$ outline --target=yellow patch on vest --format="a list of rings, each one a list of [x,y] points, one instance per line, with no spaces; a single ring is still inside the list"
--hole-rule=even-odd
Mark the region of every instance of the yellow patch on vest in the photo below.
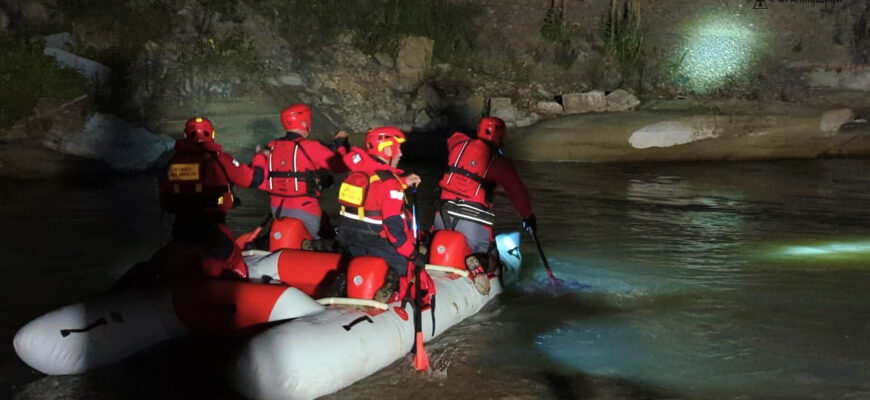
[[[340,187],[339,195],[339,199],[345,202],[358,206],[362,206],[364,192],[364,188],[359,186],[354,185],[344,182]]]
[[[170,164],[168,172],[168,179],[171,181],[191,181],[200,179],[199,167],[199,163],[192,163],[190,164]]]

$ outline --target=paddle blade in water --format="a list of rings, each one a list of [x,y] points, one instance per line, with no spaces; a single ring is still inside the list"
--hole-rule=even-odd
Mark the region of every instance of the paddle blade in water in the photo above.
[[[425,371],[429,369],[429,360],[423,345],[423,332],[416,332],[416,344],[414,364],[415,369],[419,371]]]

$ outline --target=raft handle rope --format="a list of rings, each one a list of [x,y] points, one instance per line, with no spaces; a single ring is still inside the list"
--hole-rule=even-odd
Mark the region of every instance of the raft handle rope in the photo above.
[[[367,299],[346,298],[340,297],[329,297],[327,298],[317,299],[316,302],[324,306],[339,305],[358,306],[376,308],[382,310],[386,310],[389,308],[388,304]]]
[[[102,325],[108,325],[108,321],[102,317],[87,326],[83,328],[75,329],[60,329],[60,333],[62,337],[66,337],[73,333],[83,333]]]

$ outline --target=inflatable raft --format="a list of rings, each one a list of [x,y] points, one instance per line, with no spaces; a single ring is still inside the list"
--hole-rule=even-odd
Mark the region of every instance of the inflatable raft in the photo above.
[[[311,298],[315,288],[310,286],[307,292],[297,287],[239,281],[208,279],[190,279],[163,286],[122,290],[93,297],[86,301],[63,307],[39,317],[25,325],[16,333],[13,342],[16,353],[26,364],[43,373],[51,375],[79,374],[94,368],[115,364],[139,351],[167,340],[180,337],[190,332],[220,335],[243,333],[264,323],[289,319],[322,311],[323,307]],[[336,265],[340,255],[315,255],[314,262],[326,258]],[[256,262],[263,254],[256,253],[248,256],[248,262]],[[302,267],[310,258],[287,263]],[[291,257],[277,252],[274,257]]]
[[[239,355],[230,367],[228,372],[231,385],[247,398],[259,400],[284,399],[310,399],[335,392],[387,366],[409,353],[413,346],[415,336],[412,305],[395,302],[380,308],[336,302],[321,312],[280,323],[256,335],[243,345]],[[427,269],[436,287],[436,308],[425,308],[422,313],[424,340],[428,341],[479,310],[502,291],[504,282],[517,275],[521,258],[519,251],[519,233],[498,235],[496,242],[504,266],[499,273],[490,276],[491,291],[485,296],[478,292],[464,270],[444,265],[427,265]],[[437,245],[437,234],[430,251],[433,255],[446,250]],[[355,277],[349,275],[348,279],[351,283]]]

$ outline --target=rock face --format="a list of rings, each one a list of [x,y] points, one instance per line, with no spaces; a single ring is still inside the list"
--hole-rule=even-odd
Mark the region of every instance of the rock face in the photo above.
[[[156,135],[140,127],[135,127],[125,121],[111,115],[97,113],[93,115],[82,131],[62,138],[59,143],[51,143],[52,147],[61,152],[103,161],[115,169],[123,171],[141,171],[152,167],[161,155],[173,148],[175,140],[163,135]]]
[[[431,63],[434,44],[434,40],[426,37],[416,36],[409,36],[402,39],[399,45],[399,50],[395,65],[396,71],[398,72],[400,88],[404,90],[412,90],[418,86],[422,81],[426,71]]]

